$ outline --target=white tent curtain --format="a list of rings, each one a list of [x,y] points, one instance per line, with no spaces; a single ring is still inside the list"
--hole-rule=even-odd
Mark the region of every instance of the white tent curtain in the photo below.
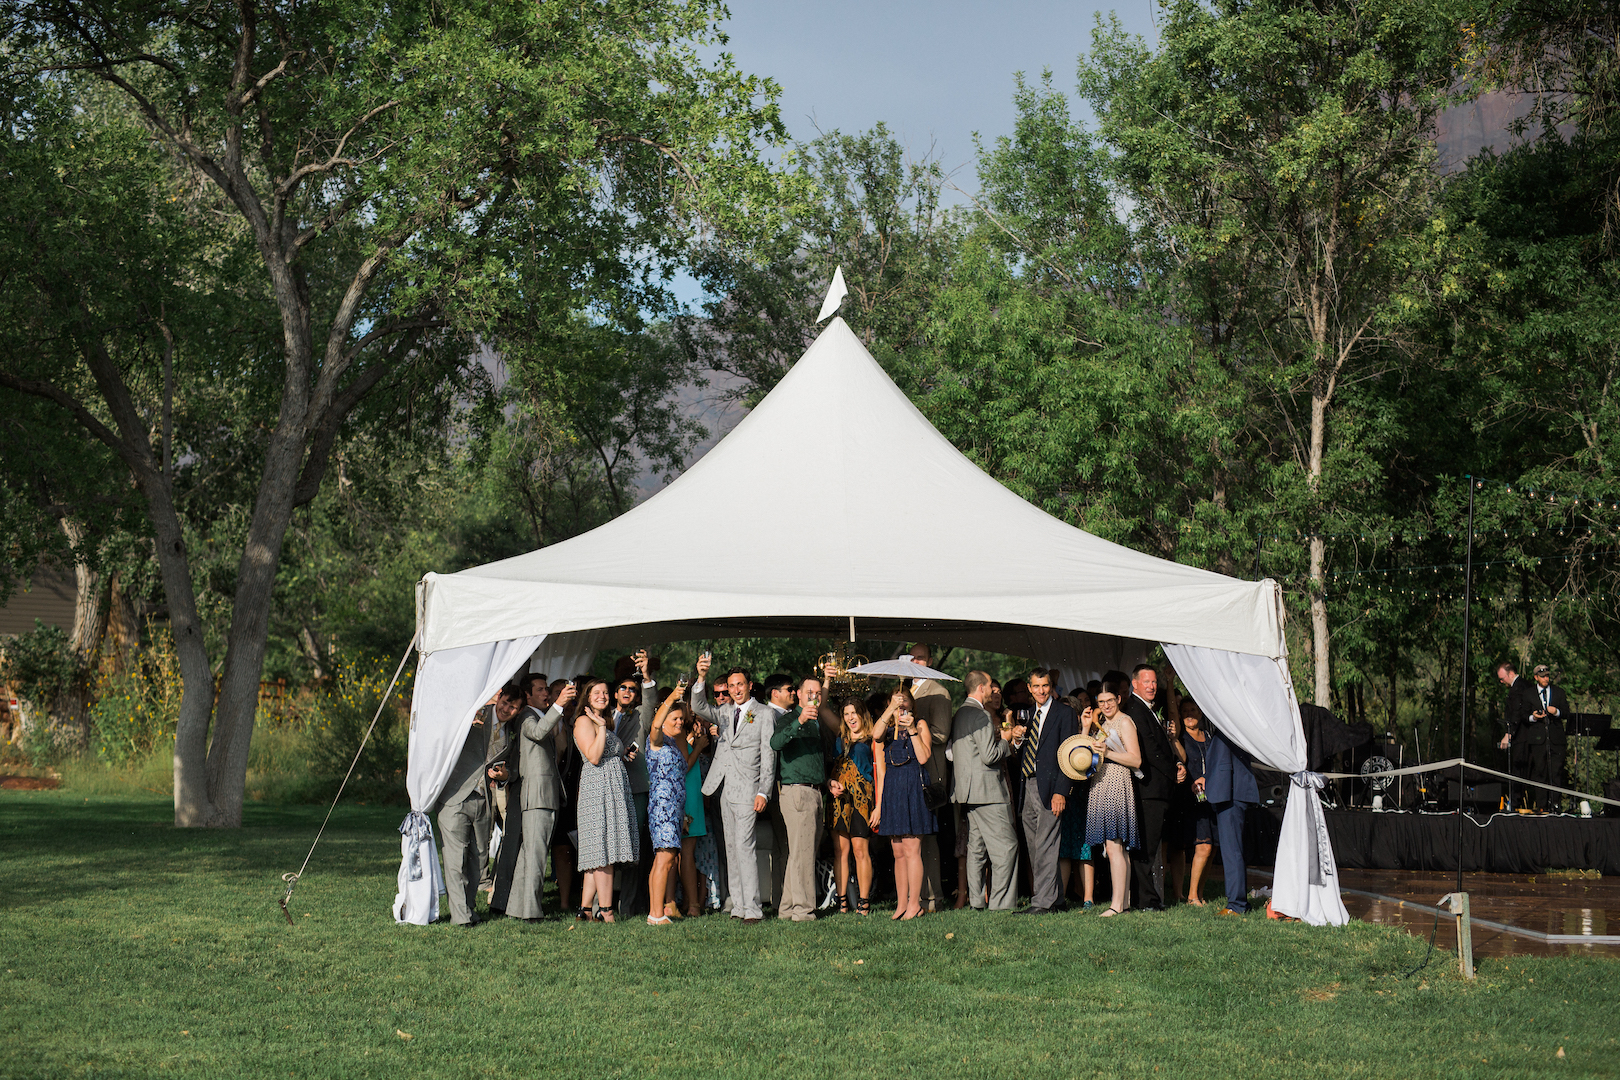
[[[1284,660],[1167,642],[1164,647],[1168,659],[1202,709],[1230,740],[1265,764],[1292,775],[1274,870],[1272,909],[1315,925],[1344,925],[1350,919],[1341,899],[1335,864],[1320,801],[1321,777],[1307,770],[1307,751],[1298,706]]]
[[[397,893],[392,908],[396,922],[426,925],[436,919],[444,885],[430,815],[469,733],[475,715],[501,685],[525,667],[544,639],[537,635],[443,650],[421,656],[413,694],[408,745],[407,787],[412,810],[401,826],[402,854]]]
[[[603,647],[601,629],[547,635],[530,659],[527,671],[547,674],[549,679],[571,679],[580,674],[589,671],[597,651]]]

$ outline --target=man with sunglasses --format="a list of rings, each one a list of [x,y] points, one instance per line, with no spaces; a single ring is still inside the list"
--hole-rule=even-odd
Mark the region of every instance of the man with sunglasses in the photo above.
[[[613,694],[612,711],[615,733],[626,747],[634,746],[638,751],[627,767],[641,842],[641,864],[636,872],[622,875],[619,896],[619,916],[649,914],[651,901],[644,894],[653,855],[653,848],[648,821],[648,801],[649,779],[645,760],[646,742],[656,708],[656,681],[651,677],[649,653],[643,649],[633,655],[634,671],[639,673],[639,680],[634,673],[616,681]]]

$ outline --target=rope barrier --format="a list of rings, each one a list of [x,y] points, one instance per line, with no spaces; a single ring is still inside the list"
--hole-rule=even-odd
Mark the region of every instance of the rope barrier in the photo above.
[[[287,884],[286,894],[278,901],[290,927],[295,924],[288,907],[295,889],[307,867],[331,817],[386,706],[409,657],[416,647],[416,639],[414,635],[401,659],[392,678],[379,703],[378,709],[366,731],[348,770],[308,852],[299,871],[281,875],[281,880]]]
[[[1361,773],[1322,772],[1317,774],[1328,779],[1354,779],[1367,780],[1384,777],[1394,777],[1447,770],[1458,766],[1516,782],[1521,785],[1532,786],[1559,793],[1612,806],[1620,807],[1620,802],[1595,795],[1530,780],[1486,767],[1473,764],[1462,758],[1453,758],[1448,760],[1389,770]],[[1287,771],[1256,762],[1254,768],[1285,775]]]

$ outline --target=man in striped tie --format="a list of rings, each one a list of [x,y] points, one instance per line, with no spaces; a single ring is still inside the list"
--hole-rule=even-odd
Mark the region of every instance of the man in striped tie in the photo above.
[[[1030,857],[1033,895],[1027,914],[1045,914],[1062,906],[1059,860],[1061,820],[1073,784],[1057,765],[1057,748],[1065,739],[1078,733],[1078,719],[1072,708],[1055,697],[1053,671],[1038,668],[1029,675],[1028,687],[1036,706],[1026,732],[1014,744],[1023,799],[1021,817]]]

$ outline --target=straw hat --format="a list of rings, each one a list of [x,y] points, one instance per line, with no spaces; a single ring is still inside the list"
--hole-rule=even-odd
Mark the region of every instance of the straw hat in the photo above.
[[[1081,781],[1089,778],[1096,772],[1099,762],[1090,741],[1085,735],[1075,734],[1064,740],[1057,749],[1056,757],[1060,770],[1073,781]]]

